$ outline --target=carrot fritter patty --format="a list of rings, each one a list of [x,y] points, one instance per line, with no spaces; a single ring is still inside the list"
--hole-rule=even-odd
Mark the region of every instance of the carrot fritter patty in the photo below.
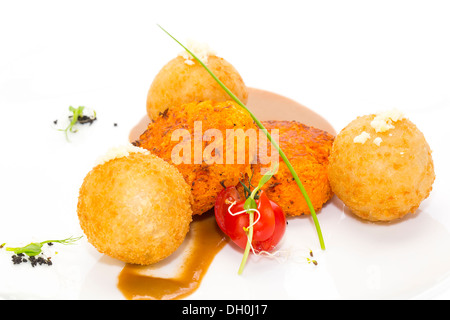
[[[322,130],[294,121],[262,121],[263,125],[270,131],[273,129],[279,129],[279,145],[287,157],[302,182],[315,210],[319,211],[326,202],[332,197],[332,193],[327,174],[328,157],[330,153],[334,138],[334,136]],[[311,213],[300,190],[291,173],[283,160],[279,157],[279,170],[263,188],[271,200],[275,201],[283,210],[287,216],[297,216]],[[270,164],[264,165],[261,164],[261,154],[258,163],[252,166],[253,175],[252,180],[252,184],[257,185],[265,168],[270,168]],[[268,144],[268,150],[270,150],[270,141]]]
[[[232,137],[241,133],[245,133],[250,129],[257,131],[257,127],[248,113],[233,101],[215,102],[209,100],[199,103],[195,102],[171,107],[163,112],[149,124],[147,129],[134,144],[145,149],[171,163],[175,164],[191,188],[193,199],[192,209],[194,214],[201,214],[213,208],[217,195],[224,187],[237,185],[242,174],[251,173],[251,164],[256,154],[250,150],[248,140],[243,149],[239,148],[238,138]],[[234,144],[227,143],[235,140]],[[214,134],[221,133],[221,137]]]
[[[190,188],[176,168],[153,154],[131,153],[130,155],[110,160],[94,167],[86,176],[80,189],[77,209],[80,225],[88,240],[99,252],[128,263],[146,265],[152,264],[169,256],[180,246],[189,230],[189,226],[192,219]]]

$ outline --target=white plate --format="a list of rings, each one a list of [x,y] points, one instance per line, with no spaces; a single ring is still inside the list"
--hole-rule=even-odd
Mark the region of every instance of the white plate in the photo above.
[[[281,246],[278,259],[256,256],[250,258],[243,275],[236,275],[243,252],[228,244],[215,258],[199,289],[191,295],[189,299],[383,299],[412,298],[426,293],[448,277],[450,269],[450,256],[442,253],[450,252],[450,235],[446,226],[433,219],[433,213],[428,209],[431,199],[426,199],[415,215],[409,215],[397,222],[389,223],[372,223],[363,221],[346,211],[341,201],[335,197],[318,214],[325,240],[326,250],[321,250],[312,220],[309,216],[290,218],[285,237]],[[248,105],[260,120],[296,120],[335,134],[335,130],[327,120],[313,111],[292,100],[270,92],[251,88]],[[149,119],[145,116],[130,133],[130,141],[134,141],[145,129]],[[318,262],[317,266],[307,262],[310,249]],[[93,269],[92,279],[96,279],[106,264],[100,263],[98,271]],[[89,288],[85,287],[85,292],[92,292],[93,280]],[[119,271],[115,263],[110,273]],[[104,258],[104,262],[112,263],[111,259]]]
[[[243,252],[228,244],[214,259],[199,289],[187,298],[195,299],[389,299],[434,297],[449,288],[450,252],[449,220],[445,218],[441,182],[437,178],[435,189],[421,205],[417,213],[394,223],[371,223],[362,221],[346,211],[342,203],[335,196],[318,214],[327,250],[321,251],[311,217],[290,218],[285,237],[279,250],[281,257],[278,261],[269,257],[251,256],[242,275],[236,274]],[[3,229],[4,242],[24,241],[26,243],[51,238],[64,238],[80,231],[76,215],[77,192],[82,180],[96,158],[104,152],[99,147],[117,140],[117,144],[136,137],[146,125],[146,117],[135,127],[123,128],[123,122],[104,112],[98,123],[77,133],[69,144],[52,127],[36,138],[45,138],[45,146],[31,145],[31,152],[46,151],[49,157],[35,157],[34,165],[27,169],[19,159],[8,162],[10,174],[4,181],[8,181],[12,196],[3,202],[14,201],[16,209],[8,208],[14,215],[4,216],[4,224],[14,225],[18,221],[29,221],[32,225],[25,223],[19,231]],[[13,266],[4,250],[0,250],[0,297],[7,299],[22,298],[36,298],[125,299],[117,287],[118,275],[125,264],[97,252],[84,238],[78,245],[67,247],[55,246],[59,253],[53,257],[55,264],[51,267],[32,268],[28,264]],[[335,133],[328,121],[313,111],[287,98],[265,91],[252,89],[248,105],[261,120],[296,120]],[[30,186],[15,182],[15,169],[38,174],[36,179],[28,182]],[[15,188],[27,195],[26,201],[14,198]],[[100,138],[87,141],[82,139],[100,132],[105,134]],[[318,266],[306,262],[311,249]],[[42,188],[40,182],[49,179],[54,189]],[[23,212],[22,208],[36,207],[36,212]],[[130,133],[130,137],[119,136],[117,132]],[[113,128],[112,123],[119,121],[119,129]],[[25,238],[33,233],[33,239]],[[57,230],[57,234],[49,232]]]

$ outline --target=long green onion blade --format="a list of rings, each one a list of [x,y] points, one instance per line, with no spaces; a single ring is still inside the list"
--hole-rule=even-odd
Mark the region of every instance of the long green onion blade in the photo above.
[[[198,57],[180,42],[175,38],[167,31],[159,25],[158,25],[162,30],[174,40],[190,54],[194,59],[200,63],[213,78],[227,93],[234,101],[247,111],[260,129],[262,129],[268,139],[273,145],[279,153],[281,157],[287,166],[298,186],[306,202],[309,209],[315,225],[319,239],[320,245],[323,251],[325,250],[325,246],[320,226],[315,210],[307,193],[297,174],[286,156],[277,143],[273,140],[271,136],[263,125],[245,105],[241,102],[239,98],[232,93]]]

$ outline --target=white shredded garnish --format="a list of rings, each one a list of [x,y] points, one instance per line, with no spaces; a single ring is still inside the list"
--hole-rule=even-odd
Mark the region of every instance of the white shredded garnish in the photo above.
[[[266,256],[267,257],[272,258],[280,262],[286,261],[288,252],[286,251],[280,251],[270,252],[262,250],[257,252],[255,250],[253,247],[249,237],[247,233],[247,239],[250,246],[251,250],[254,255],[262,256]],[[281,258],[280,256],[281,254]]]
[[[269,252],[264,250],[258,251],[255,250],[251,242],[249,235],[247,233],[247,240],[250,246],[252,253],[256,256],[262,256],[274,259],[280,263],[287,261],[291,256],[292,252],[284,250],[278,250],[273,252]],[[255,225],[259,221],[260,217],[260,213],[257,209],[253,209],[243,210],[235,213],[231,212],[231,208],[236,204],[236,201],[233,201],[228,208],[228,213],[233,216],[236,216],[245,213],[249,211],[257,212],[258,216],[256,220],[248,228]],[[305,256],[302,256],[305,262],[311,263],[315,260],[309,258]]]
[[[231,212],[231,208],[236,204],[236,200],[235,202],[234,200],[228,208],[228,211],[230,215],[235,216],[245,213],[249,212],[247,211],[252,211],[258,213],[258,217],[257,218],[248,228],[252,227],[253,226],[259,221],[260,217],[260,212],[256,209],[250,209],[244,210],[234,213]]]

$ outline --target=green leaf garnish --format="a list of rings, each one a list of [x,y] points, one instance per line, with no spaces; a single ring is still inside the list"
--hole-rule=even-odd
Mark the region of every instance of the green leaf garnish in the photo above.
[[[265,183],[267,183],[278,170],[278,164],[275,166],[270,170],[265,173],[261,179],[258,185],[252,192],[251,197],[254,198],[257,192],[263,187]]]
[[[60,131],[64,131],[66,136],[66,140],[69,141],[68,133],[70,132],[76,132],[76,130],[74,131],[74,126],[78,123],[84,124],[85,123],[92,123],[95,119],[96,121],[96,113],[94,109],[93,113],[94,113],[92,117],[84,116],[83,113],[85,108],[84,106],[80,106],[76,108],[69,106],[69,110],[72,114],[73,115],[69,116],[70,122],[66,128],[64,129],[57,129]]]
[[[214,74],[198,57],[175,38],[172,35],[159,25],[158,25],[162,30],[174,40],[190,54],[213,78],[234,101],[244,109],[248,112],[257,125],[265,134],[268,139],[273,145],[277,150],[291,173],[299,188],[306,202],[309,209],[315,225],[322,250],[325,250],[325,246],[320,226],[315,210],[307,193],[297,174],[286,156],[277,143],[273,140],[271,136],[267,130],[263,125],[249,109],[241,102],[239,98],[232,93]]]
[[[76,124],[78,120],[83,114],[84,106],[80,106],[77,108],[75,108],[71,106],[69,106],[69,111],[73,112],[72,113],[72,119],[68,126],[64,129],[57,129],[60,131],[64,131],[66,136],[67,141],[69,141],[68,134],[69,130],[71,132],[73,132],[73,128],[75,124]]]
[[[7,246],[6,251],[12,251],[16,254],[20,254],[21,253],[25,254],[29,256],[35,256],[41,253],[42,251],[42,246],[47,243],[60,243],[65,245],[69,245],[72,244],[82,238],[82,236],[74,238],[75,237],[70,237],[66,239],[60,240],[48,240],[41,242],[35,243],[31,243],[25,246],[21,247],[8,247]]]

